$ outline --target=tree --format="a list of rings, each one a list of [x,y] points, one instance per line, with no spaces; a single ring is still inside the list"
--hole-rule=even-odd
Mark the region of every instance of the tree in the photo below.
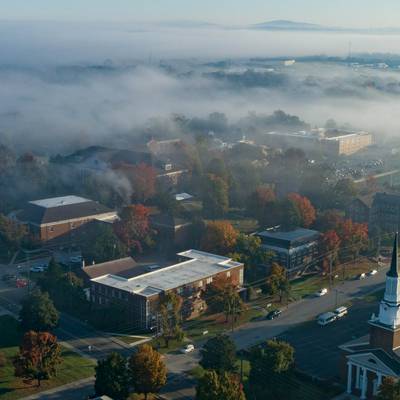
[[[205,345],[201,348],[200,352],[202,357],[200,364],[203,368],[207,369],[211,369],[215,370],[220,373],[225,372],[234,372],[236,369],[236,349],[235,345],[233,341],[229,336],[220,334],[208,340]]]
[[[131,165],[122,163],[114,166],[114,170],[119,173],[122,173],[129,181],[131,185],[133,191],[132,198],[137,202],[141,203],[145,203],[149,199],[155,195],[156,191],[156,182],[157,174],[154,168],[144,163],[141,163],[137,165]]]
[[[181,319],[182,298],[173,291],[169,291],[161,296],[159,307],[159,311],[161,319],[161,326],[162,336],[165,342],[165,345],[168,349],[170,340],[176,340],[181,341],[184,335],[181,326]]]
[[[0,368],[4,368],[6,364],[6,357],[4,353],[2,352],[0,352]]]
[[[244,305],[237,290],[237,285],[228,278],[220,277],[216,277],[212,283],[208,285],[203,293],[203,298],[205,301],[209,310],[214,313],[219,313],[223,312],[226,318],[227,323],[231,316],[232,327],[238,316],[243,311]]]
[[[228,187],[227,183],[221,178],[215,175],[211,174],[207,174],[204,178],[203,186],[202,190],[203,198],[203,207],[204,211],[208,216],[213,217],[219,217],[223,216],[227,212],[229,208]]]
[[[357,193],[357,189],[355,184],[353,180],[348,178],[343,178],[337,182],[332,191],[332,195],[334,196],[335,200],[335,206],[340,209],[344,209],[349,202]]]
[[[276,377],[287,373],[294,363],[294,350],[292,346],[286,342],[273,340],[268,340],[265,347],[259,346],[253,349],[250,355],[250,364],[249,387],[254,394],[257,394],[256,398],[267,398],[278,399],[282,398],[288,389],[286,385],[279,384],[282,382],[287,382],[287,380],[281,379],[275,379]]]
[[[264,216],[267,211],[269,206],[276,201],[276,197],[274,191],[270,188],[265,186],[261,186],[256,188],[256,189],[248,198],[246,207],[247,209],[247,213],[251,216],[255,218],[260,222],[263,221]]]
[[[296,193],[290,193],[287,198],[294,203],[297,208],[299,212],[301,223],[300,221],[300,225],[307,228],[313,224],[316,218],[316,211],[309,199],[300,195]]]
[[[237,238],[236,244],[234,250],[230,255],[233,259],[244,264],[245,268],[246,280],[248,281],[252,281],[257,279],[257,267],[267,264],[273,255],[271,252],[267,252],[261,245],[261,240],[258,236],[247,235],[240,233]]]
[[[124,400],[128,397],[130,385],[126,359],[119,354],[114,352],[109,355],[106,359],[99,360],[95,369],[95,391],[97,396],[107,395],[116,400]]]
[[[302,222],[302,218],[299,209],[296,204],[288,199],[287,199],[280,202],[279,205],[278,213],[280,213],[280,219],[281,225],[284,230],[289,231],[294,229],[300,226]]]
[[[231,375],[225,372],[219,375],[216,371],[208,370],[200,379],[196,388],[196,400],[245,400],[245,395],[241,384],[237,376]]]
[[[165,385],[167,375],[165,363],[163,361],[161,355],[148,344],[145,344],[140,346],[137,352],[130,357],[129,362],[129,370],[131,378],[131,382],[135,390],[135,392],[144,393],[146,400],[147,400],[149,393],[158,393],[161,388]]]
[[[358,257],[361,250],[368,245],[368,225],[366,224],[355,223],[350,219],[346,219],[339,224],[337,232],[342,242],[345,246],[342,253],[343,254],[344,252],[354,258],[354,261]]]
[[[286,269],[278,264],[274,262],[271,266],[271,270],[266,282],[266,289],[269,294],[273,296],[279,294],[280,298],[280,302],[282,302],[283,296],[289,294],[290,290],[290,283],[287,276]]]
[[[203,250],[221,255],[225,255],[234,249],[238,237],[238,233],[228,221],[212,221],[208,222],[201,241],[201,247]]]
[[[343,218],[341,214],[338,210],[330,209],[329,209],[319,215],[315,223],[315,228],[320,231],[325,232],[329,230],[333,230],[337,231],[339,226],[343,222]]]
[[[22,307],[20,311],[20,316],[21,324],[24,330],[45,331],[54,329],[57,326],[59,318],[59,314],[47,292],[42,293],[38,288],[22,301]]]
[[[14,221],[0,213],[0,248],[3,247],[7,249],[9,255],[19,249],[24,239],[26,239],[28,233],[25,225],[20,224]]]
[[[332,264],[337,258],[341,242],[340,238],[334,230],[329,230],[321,235],[319,245],[320,249],[320,253],[323,257],[323,268],[325,272],[332,272],[330,269],[330,264]]]
[[[96,234],[91,237],[91,240],[85,241],[85,245],[83,248],[83,257],[87,263],[92,263],[94,260],[97,264],[111,260],[122,258],[126,256],[127,252],[126,246],[122,243],[116,235],[111,225],[107,224],[102,224],[96,227]]]
[[[141,204],[131,205],[123,209],[119,220],[114,225],[115,231],[117,235],[132,253],[142,253],[144,245],[150,246],[152,242],[151,236],[152,232],[150,228],[149,219],[149,209]]]
[[[30,379],[36,379],[39,387],[42,380],[46,380],[49,379],[56,374],[58,365],[62,362],[61,355],[61,347],[57,342],[57,338],[53,335],[47,332],[40,332],[28,331],[23,337],[22,343],[19,348],[19,353],[13,360],[15,371],[15,376]]]
[[[376,400],[400,400],[400,381],[396,381],[391,377],[387,377],[385,378],[384,378],[382,383],[376,396]]]

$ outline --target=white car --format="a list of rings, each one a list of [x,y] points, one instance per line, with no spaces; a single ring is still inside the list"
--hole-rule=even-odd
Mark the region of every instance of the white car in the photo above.
[[[342,306],[334,310],[334,314],[336,315],[337,319],[341,318],[348,314],[348,308],[344,306]]]
[[[368,274],[369,276],[373,276],[377,274],[379,272],[375,269],[371,270]]]
[[[331,312],[327,312],[318,316],[317,321],[318,324],[322,326],[324,326],[333,322],[336,321],[337,317],[337,316],[335,313]]]
[[[366,274],[365,273],[361,273],[358,277],[359,280],[365,279],[366,278]]]
[[[186,354],[194,351],[195,348],[193,344],[189,344],[185,346],[181,351],[182,353]]]
[[[38,273],[43,272],[45,271],[45,268],[42,266],[34,266],[30,268],[30,272],[35,272],[33,273],[40,272]]]
[[[327,294],[328,293],[328,289],[327,288],[323,288],[319,290],[316,294],[317,297],[321,297]]]

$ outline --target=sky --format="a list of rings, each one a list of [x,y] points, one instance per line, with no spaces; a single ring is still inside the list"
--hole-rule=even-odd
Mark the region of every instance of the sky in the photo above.
[[[150,22],[172,20],[203,21],[231,25],[250,24],[279,19],[283,19],[322,24],[331,26],[364,28],[377,27],[400,27],[400,1],[394,0],[246,0],[72,0],[0,0],[0,18],[4,20],[42,20],[93,21],[137,21]]]

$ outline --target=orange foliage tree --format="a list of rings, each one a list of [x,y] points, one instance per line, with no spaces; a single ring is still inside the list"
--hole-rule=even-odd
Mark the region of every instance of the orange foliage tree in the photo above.
[[[316,218],[316,211],[308,198],[300,195],[296,193],[290,193],[287,198],[294,203],[299,212],[301,219],[302,224],[305,228],[311,226],[314,222]]]
[[[343,249],[347,254],[351,255],[354,259],[358,257],[361,250],[367,245],[368,241],[368,224],[355,223],[350,219],[345,219],[338,227],[338,234],[342,242],[344,249]]]
[[[39,387],[42,380],[48,379],[56,374],[58,365],[62,362],[61,355],[61,348],[57,341],[57,337],[47,332],[40,332],[28,331],[24,336],[18,354],[13,360],[15,371],[15,376],[30,379],[36,379]]]
[[[205,251],[212,252],[217,254],[224,255],[228,253],[233,250],[236,244],[239,233],[233,227],[228,221],[212,221],[207,224],[201,242],[201,248]]]
[[[320,252],[323,257],[323,268],[325,272],[329,270],[329,261],[333,262],[337,259],[338,253],[340,247],[341,241],[337,233],[333,230],[329,230],[323,234],[320,239]]]

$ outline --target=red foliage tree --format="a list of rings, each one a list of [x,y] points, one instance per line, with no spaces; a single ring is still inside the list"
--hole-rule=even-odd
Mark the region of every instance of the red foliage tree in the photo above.
[[[302,225],[305,227],[311,226],[314,222],[316,218],[316,211],[309,199],[296,193],[290,193],[287,198],[294,203],[298,210],[302,221]]]
[[[151,243],[151,233],[152,233],[149,222],[149,209],[141,204],[131,205],[124,208],[120,216],[120,220],[114,224],[114,228],[115,232],[122,242],[129,248],[131,252],[143,252],[143,244],[150,245]]]
[[[365,247],[368,241],[368,225],[366,224],[354,223],[351,219],[347,219],[338,225],[338,234],[344,246],[344,250],[354,258],[358,257],[359,253],[363,247]]]

